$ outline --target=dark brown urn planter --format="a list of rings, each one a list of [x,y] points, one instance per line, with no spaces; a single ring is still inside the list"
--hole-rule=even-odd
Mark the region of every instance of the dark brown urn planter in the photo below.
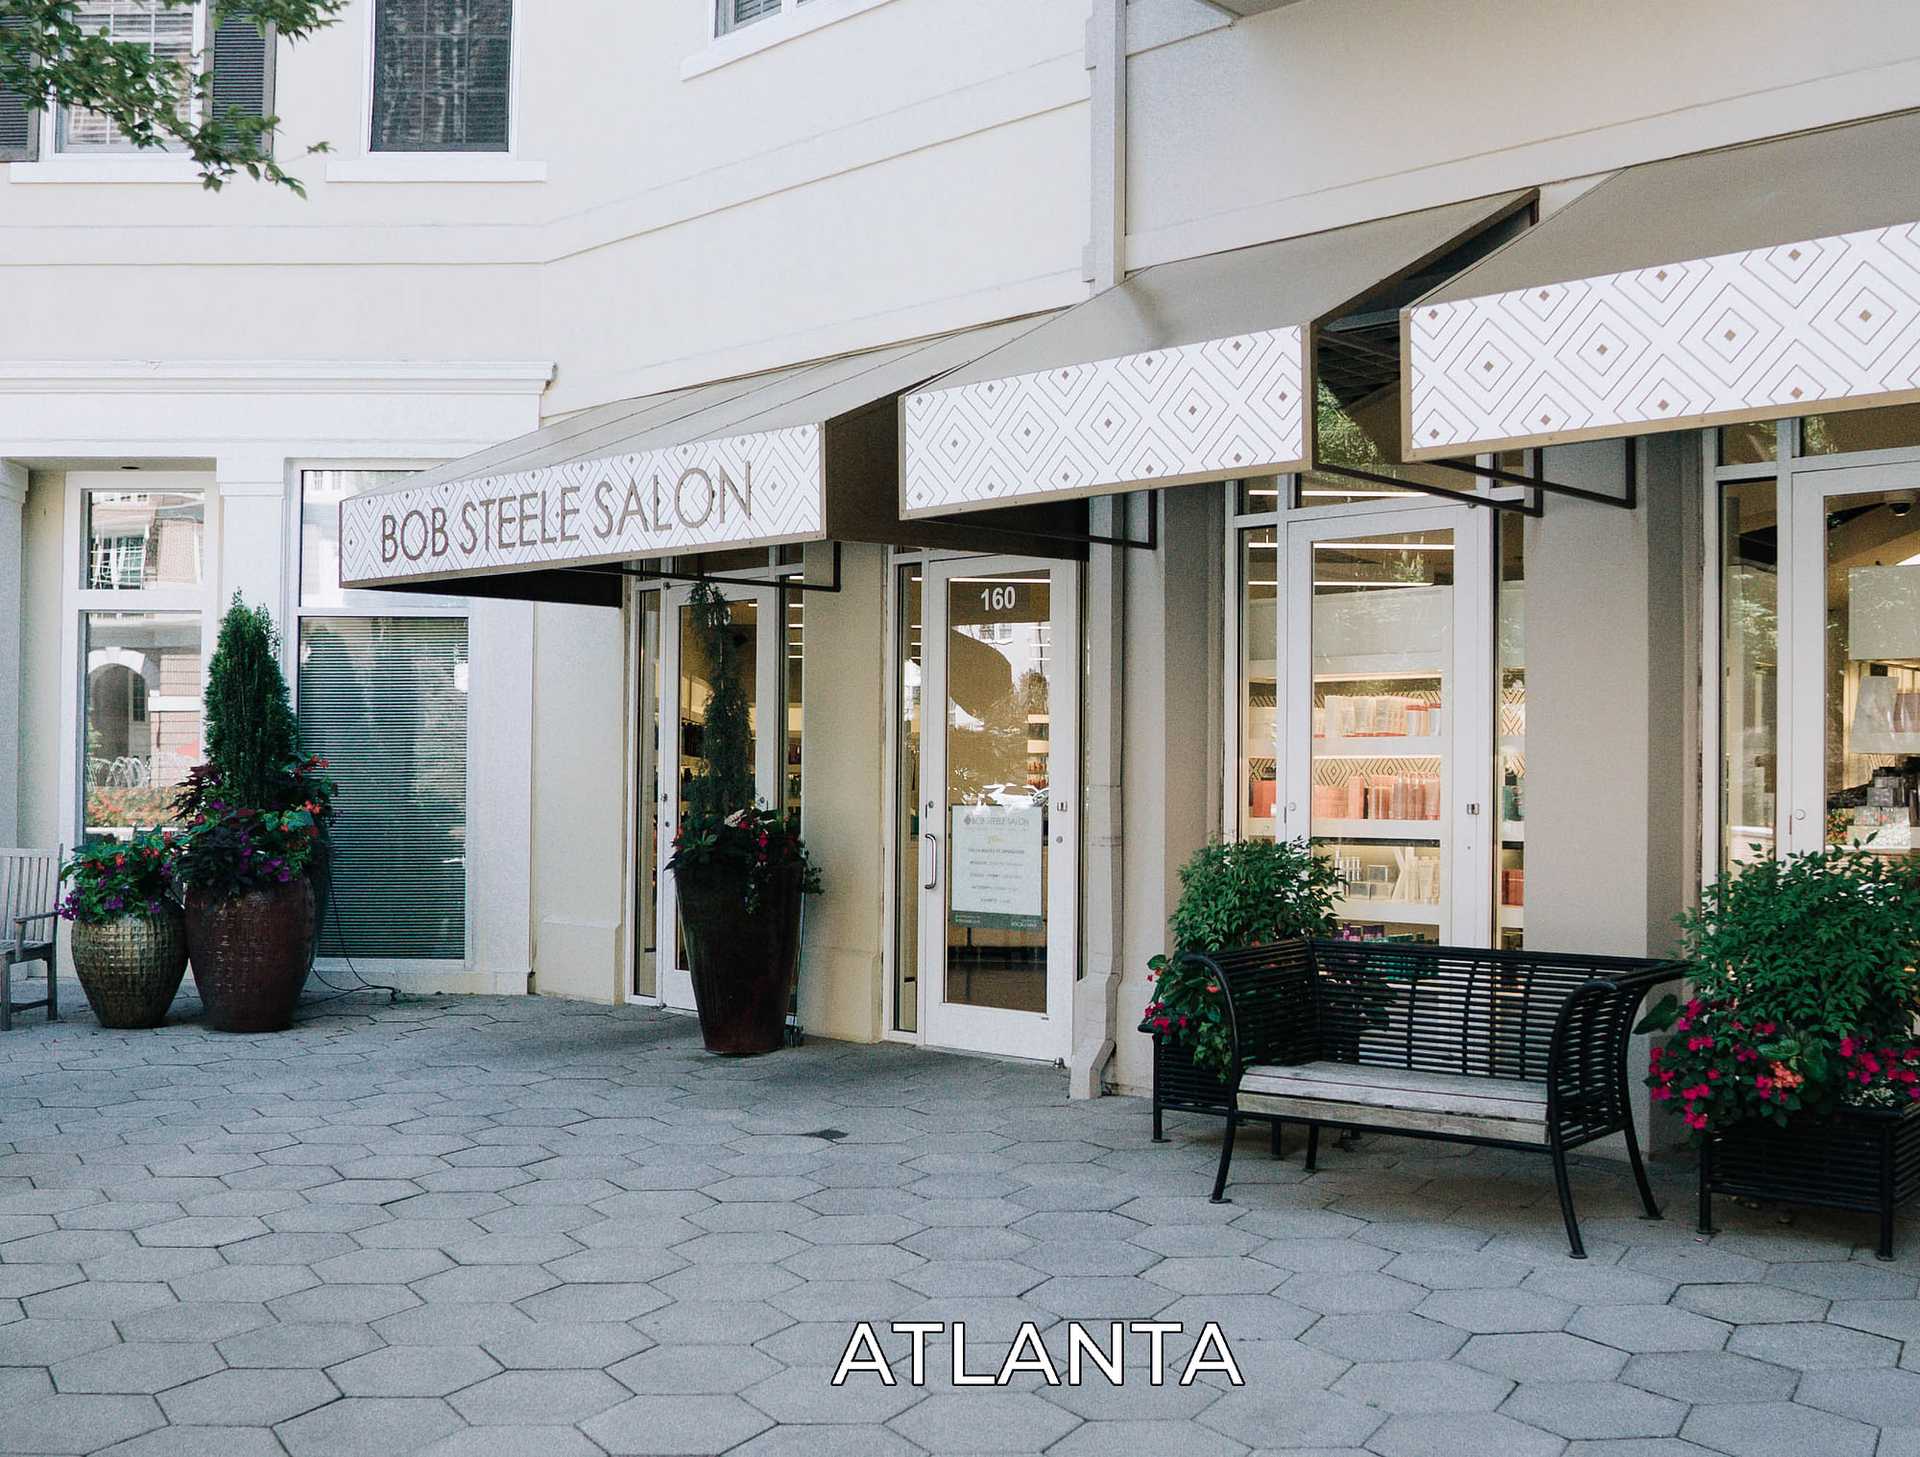
[[[802,870],[796,865],[780,868],[762,891],[753,913],[748,914],[746,872],[731,867],[681,866],[674,871],[696,1005],[706,1050],[725,1056],[754,1056],[779,1050],[785,1043],[787,1018],[799,952]]]
[[[77,921],[72,928],[71,947],[74,969],[99,1026],[114,1029],[145,1029],[160,1026],[184,977],[188,955],[183,913],[169,902],[156,914],[128,914],[98,925]]]
[[[248,1033],[287,1029],[312,964],[317,925],[314,889],[304,877],[282,885],[222,899],[200,896],[190,890],[186,902],[187,940],[194,980],[211,1026],[217,1030]]]

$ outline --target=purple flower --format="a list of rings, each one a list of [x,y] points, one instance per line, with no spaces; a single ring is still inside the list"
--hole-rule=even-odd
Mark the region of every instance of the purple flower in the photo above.
[[[116,894],[107,897],[104,903],[107,910],[119,910],[123,908],[124,904],[123,898]]]

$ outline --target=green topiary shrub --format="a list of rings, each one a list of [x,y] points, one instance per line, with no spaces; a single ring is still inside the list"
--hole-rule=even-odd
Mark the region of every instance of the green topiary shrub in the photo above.
[[[266,806],[277,791],[289,765],[300,759],[298,731],[280,661],[279,635],[265,608],[250,608],[237,592],[221,624],[215,652],[209,665],[204,714],[204,736],[207,760],[219,782],[221,796],[229,805]]]

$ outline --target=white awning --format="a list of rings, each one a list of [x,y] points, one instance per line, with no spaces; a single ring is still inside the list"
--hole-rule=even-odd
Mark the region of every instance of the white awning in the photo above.
[[[1920,400],[1920,111],[1905,114],[1626,169],[1402,311],[1403,423],[1409,458],[1430,458]]]
[[[1349,311],[1354,302],[1419,270],[1530,204],[1535,194],[1522,191],[1150,268],[1041,324],[903,401],[900,516],[910,518],[1292,470],[1308,465],[1311,448],[1312,340],[1314,325]]]
[[[1027,319],[602,406],[341,505],[341,585],[368,588],[630,562],[680,553],[831,539],[890,540],[896,527],[896,401],[899,394],[977,357],[1034,325]]]

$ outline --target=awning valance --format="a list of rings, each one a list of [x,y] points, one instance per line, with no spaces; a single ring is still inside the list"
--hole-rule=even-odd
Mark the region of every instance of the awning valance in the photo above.
[[[1031,318],[602,406],[341,505],[341,585],[362,588],[587,568],[684,553],[832,539],[891,540],[896,532],[896,401],[900,393],[989,351],[1034,324]]]
[[[1530,204],[1534,194],[1523,191],[1150,268],[1041,324],[903,400],[901,516],[909,518],[1298,469],[1309,463],[1314,327],[1388,284],[1407,277]]]
[[[1920,112],[1909,113],[1626,169],[1402,311],[1403,423],[1410,458],[1436,457],[1920,400]]]

